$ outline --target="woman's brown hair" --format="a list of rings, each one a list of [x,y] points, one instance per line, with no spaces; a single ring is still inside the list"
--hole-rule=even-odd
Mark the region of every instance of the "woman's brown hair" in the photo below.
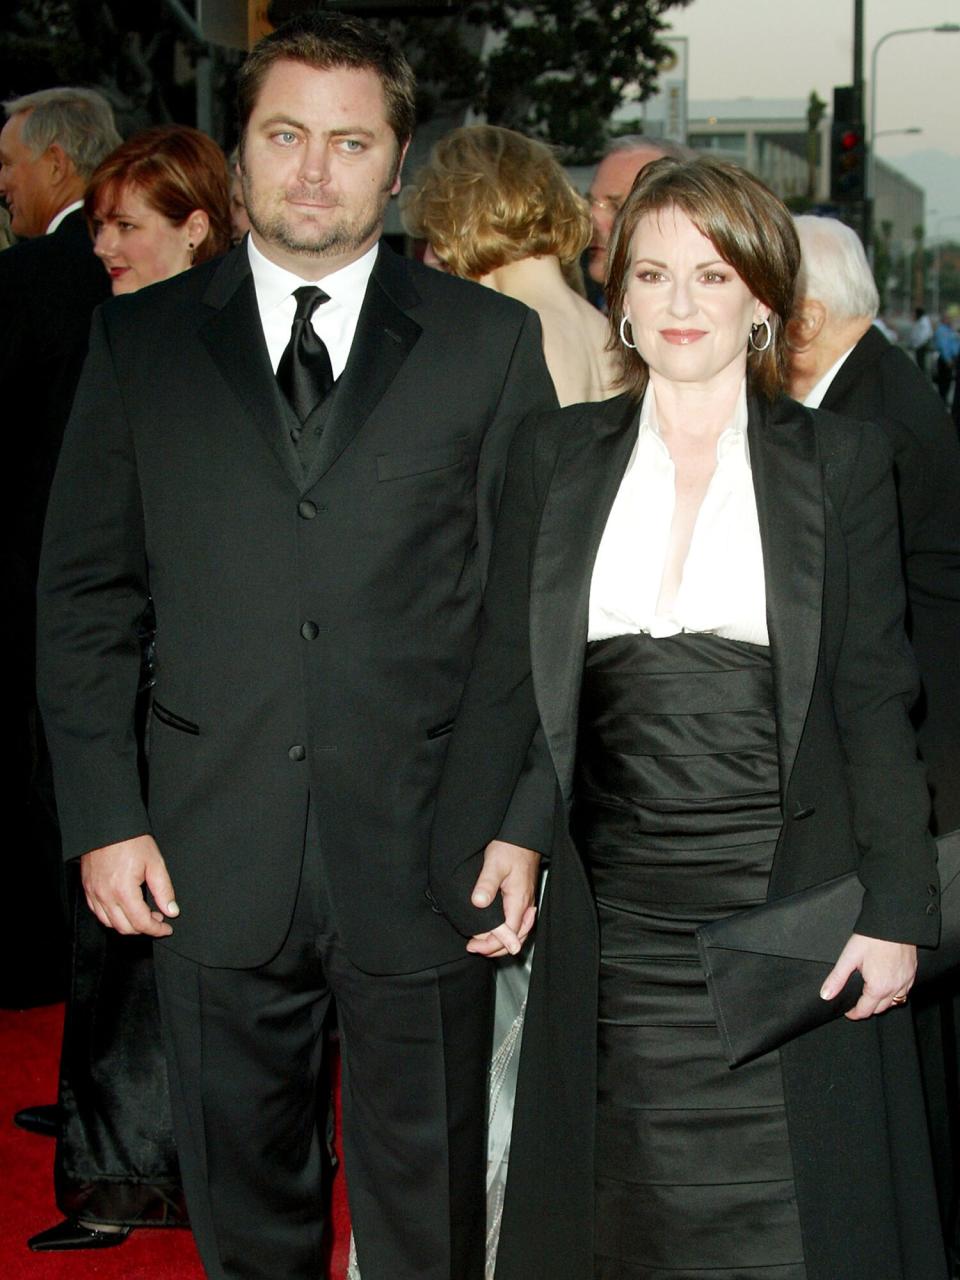
[[[632,269],[631,244],[637,225],[645,217],[678,208],[714,246],[720,257],[736,271],[755,298],[769,308],[770,341],[763,352],[749,345],[747,367],[750,386],[770,400],[784,389],[789,365],[784,332],[792,311],[796,279],[802,254],[790,212],[764,184],[734,163],[705,155],[686,160],[663,158],[650,163],[639,173],[618,215],[611,239],[605,288],[611,331],[608,347],[619,357],[621,367],[620,386],[638,400],[646,388],[649,369],[639,353],[626,347],[620,340],[620,328],[624,315],[624,298]]]
[[[457,128],[436,142],[427,164],[401,196],[404,224],[409,234],[427,240],[439,258],[456,275],[475,280],[504,265],[530,257],[553,255],[564,264],[576,262],[591,238],[588,204],[575,190],[554,155],[547,145],[500,126],[476,125]]]
[[[87,220],[92,224],[99,208],[117,206],[124,188],[135,188],[151,208],[178,227],[196,210],[202,210],[209,217],[209,232],[195,248],[195,262],[200,263],[225,252],[231,245],[229,181],[225,156],[217,144],[205,134],[191,127],[178,125],[162,125],[145,129],[132,136],[103,160],[92,175],[85,194],[84,207]]]

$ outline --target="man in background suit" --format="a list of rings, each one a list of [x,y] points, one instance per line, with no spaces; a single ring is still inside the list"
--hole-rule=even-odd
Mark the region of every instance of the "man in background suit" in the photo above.
[[[413,125],[413,78],[405,58],[359,20],[314,13],[280,28],[254,49],[240,74],[241,171],[252,236],[225,259],[101,308],[50,503],[40,581],[41,700],[52,748],[65,857],[80,858],[88,902],[104,925],[166,939],[156,958],[178,1146],[190,1215],[207,1274],[216,1278],[307,1280],[321,1273],[320,1150],[316,1087],[323,1011],[336,998],[344,1059],[345,1158],[359,1263],[365,1280],[479,1280],[483,1273],[486,1062],[490,1036],[490,970],[437,911],[427,892],[428,837],[439,775],[470,660],[503,462],[518,418],[554,401],[534,314],[495,293],[395,257],[378,239]],[[549,821],[532,793],[514,803],[490,849],[479,904],[503,897],[494,940],[515,952],[529,926],[537,855]],[[157,669],[150,744],[149,804],[141,802],[132,719],[139,651],[135,627],[148,594],[155,600]]]
[[[924,689],[914,716],[921,752],[928,769],[936,828],[943,834],[960,826],[960,451],[954,426],[930,381],[902,350],[891,344],[873,323],[878,309],[878,292],[857,234],[835,219],[804,216],[795,219],[803,253],[795,313],[788,330],[791,358],[791,394],[811,407],[822,407],[850,418],[873,422],[888,437],[894,456],[911,640]],[[950,1235],[956,1230],[960,1092],[956,1075],[955,1002],[947,996],[915,1005],[943,1217]]]
[[[6,774],[10,790],[4,812],[13,816],[25,856],[11,864],[13,900],[38,904],[29,932],[14,920],[4,931],[4,953],[0,963],[0,1005],[21,1006],[62,998],[67,941],[61,899],[60,851],[45,749],[38,728],[34,690],[35,644],[35,585],[44,512],[57,456],[85,354],[92,310],[109,295],[109,280],[93,252],[81,205],[85,184],[98,162],[120,142],[109,103],[92,90],[64,87],[44,90],[4,103],[7,118],[0,134],[0,193],[11,213],[12,229],[22,242],[0,254],[0,307],[6,323],[0,350],[0,394],[8,412],[6,480],[2,506],[11,525],[4,546],[4,601],[8,619],[6,671],[15,706],[6,741],[13,743],[14,770]]]

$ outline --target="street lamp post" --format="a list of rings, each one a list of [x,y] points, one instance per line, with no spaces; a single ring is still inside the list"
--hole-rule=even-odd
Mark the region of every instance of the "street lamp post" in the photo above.
[[[869,148],[867,160],[867,197],[869,209],[876,194],[876,179],[874,141],[877,136],[876,130],[877,90],[877,63],[879,50],[885,42],[897,36],[925,33],[935,33],[939,34],[960,32],[960,23],[942,23],[936,26],[920,27],[894,30],[886,33],[875,43],[871,56],[869,140]]]

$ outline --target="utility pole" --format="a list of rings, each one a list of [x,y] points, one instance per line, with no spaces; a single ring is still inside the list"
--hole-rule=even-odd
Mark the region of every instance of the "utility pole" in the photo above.
[[[864,59],[864,0],[854,0],[853,61],[852,73],[853,109],[856,124],[862,132],[865,128],[863,63]],[[866,189],[854,220],[864,245],[868,252],[870,251],[873,229],[873,219],[872,192]],[[872,148],[874,139],[866,138],[866,149]],[[865,169],[868,164],[866,155],[864,159]],[[874,86],[870,85],[870,92],[874,93]]]

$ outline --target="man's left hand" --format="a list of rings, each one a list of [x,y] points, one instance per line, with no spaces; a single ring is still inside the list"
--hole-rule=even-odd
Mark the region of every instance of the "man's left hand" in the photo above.
[[[499,840],[493,840],[486,846],[482,869],[471,895],[471,902],[476,907],[488,907],[500,891],[505,919],[504,923],[491,931],[475,935],[467,944],[468,951],[491,958],[518,954],[533,926],[536,916],[535,897],[541,856],[535,851]]]

